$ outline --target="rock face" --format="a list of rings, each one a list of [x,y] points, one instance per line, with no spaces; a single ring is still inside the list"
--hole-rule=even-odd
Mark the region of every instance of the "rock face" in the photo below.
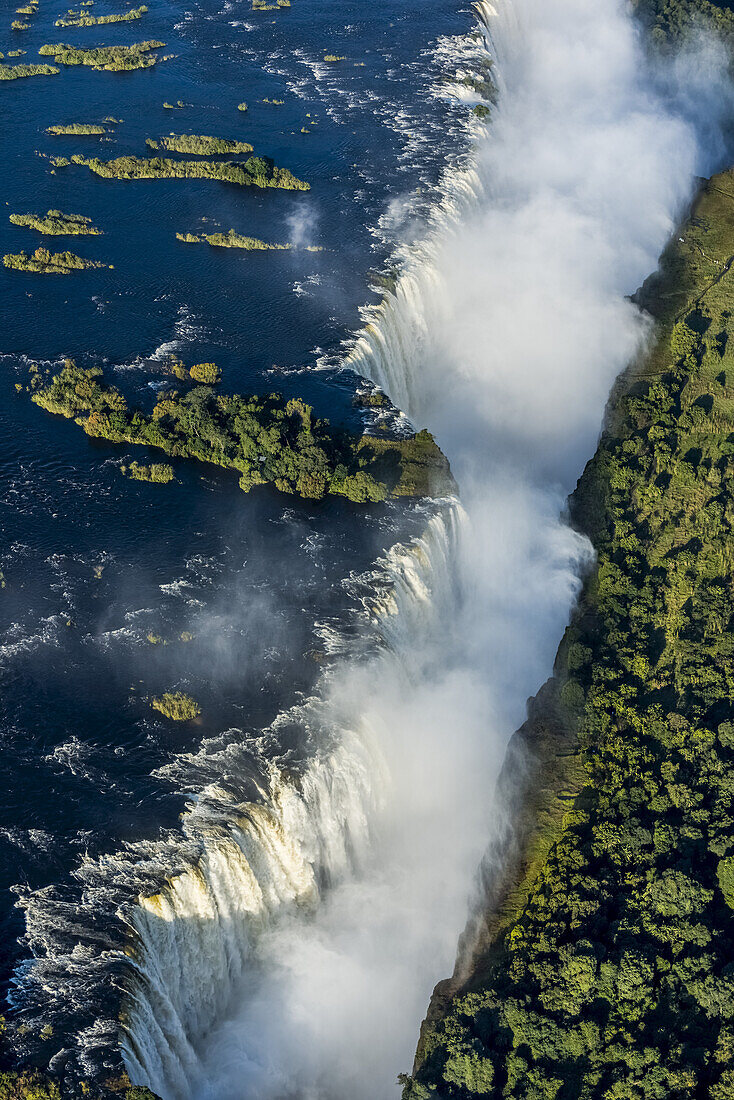
[[[734,865],[734,663],[734,325],[734,174],[727,172],[705,183],[688,220],[662,255],[659,270],[637,294],[657,323],[657,340],[647,356],[620,379],[610,402],[606,429],[571,501],[573,521],[591,538],[599,558],[558,652],[554,676],[530,705],[528,721],[515,736],[500,783],[505,804],[523,807],[496,839],[482,867],[483,897],[462,938],[455,974],[437,987],[422,1031],[412,1078],[405,1078],[405,1097],[625,1100],[698,1096],[724,1100],[734,1095],[734,939],[732,932]]]

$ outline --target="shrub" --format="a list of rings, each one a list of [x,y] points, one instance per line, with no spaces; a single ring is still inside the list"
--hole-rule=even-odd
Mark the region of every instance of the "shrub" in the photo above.
[[[182,692],[166,692],[162,696],[153,698],[151,702],[152,707],[170,719],[176,721],[189,721],[201,715],[201,709],[198,703],[190,696]]]
[[[204,362],[190,366],[189,373],[192,379],[197,382],[208,385],[215,385],[221,381],[221,373],[215,363],[211,362]]]

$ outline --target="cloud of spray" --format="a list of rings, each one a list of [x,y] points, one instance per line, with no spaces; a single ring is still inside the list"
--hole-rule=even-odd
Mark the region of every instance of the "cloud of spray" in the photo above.
[[[291,211],[287,218],[289,241],[293,247],[300,248],[314,245],[318,220],[318,212],[312,204],[300,204]]]
[[[375,832],[374,852],[359,879],[333,887],[314,919],[292,917],[264,934],[257,949],[258,970],[234,996],[234,1012],[201,1042],[201,1074],[191,1096],[214,1099],[382,1100],[395,1094],[396,1072],[409,1069],[420,1020],[435,981],[450,973],[472,881],[492,820],[492,791],[507,739],[523,719],[525,700],[547,676],[577,588],[585,544],[558,519],[566,496],[594,449],[609,385],[646,339],[647,325],[627,297],[650,271],[692,189],[695,176],[717,166],[719,121],[731,103],[716,50],[708,46],[691,65],[682,58],[661,77],[646,62],[625,4],[620,0],[505,0],[497,14],[486,9],[501,96],[488,135],[477,149],[478,200],[405,257],[406,269],[395,296],[373,315],[351,358],[356,369],[381,383],[413,420],[432,429],[453,463],[466,509],[457,556],[460,597],[420,640],[410,668],[385,660],[348,670],[332,683],[331,707],[370,729],[391,777]]]

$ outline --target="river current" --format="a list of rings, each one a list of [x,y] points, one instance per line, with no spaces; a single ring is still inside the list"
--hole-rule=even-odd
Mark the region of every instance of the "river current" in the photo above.
[[[460,82],[477,58],[472,15],[457,5],[295,1],[287,10],[256,11],[247,3],[152,1],[137,22],[86,28],[54,28],[64,7],[44,5],[25,32],[3,31],[2,49],[23,48],[29,62],[43,43],[64,40],[83,46],[160,39],[174,57],[147,70],[121,74],[62,67],[61,75],[3,82],[0,126],[5,214],[59,209],[91,217],[103,236],[47,239],[115,267],[57,278],[0,270],[1,368],[0,653],[3,810],[0,825],[0,960],[19,1057],[73,1077],[119,1070],[116,1022],[126,981],[123,950],[130,930],[117,911],[158,887],[186,856],[177,823],[194,780],[180,763],[217,738],[252,747],[241,771],[239,796],[259,797],[264,759],[299,757],[291,722],[272,730],[273,719],[306,698],[326,666],[365,633],[366,606],[390,586],[377,562],[393,545],[423,534],[431,510],[393,505],[366,510],[332,501],[314,506],[266,490],[243,495],[231,477],[182,462],[168,487],[124,479],[119,468],[135,451],[89,440],[73,424],[53,419],[15,392],[33,362],[100,364],[131,399],[143,399],[162,383],[165,360],[217,361],[226,391],[298,393],[333,421],[358,424],[365,415],[352,405],[359,378],[340,369],[343,342],[359,323],[358,307],[377,296],[370,287],[400,234],[428,209],[441,173],[465,154],[476,127],[470,112],[479,97]],[[171,132],[200,133],[245,140],[312,185],[308,193],[246,189],[207,181],[102,181],[78,165],[52,169],[51,156],[144,154],[145,141]],[[228,230],[294,246],[286,252],[246,252],[180,243],[175,233]],[[156,717],[149,697],[174,688],[190,692],[202,704],[202,718],[179,728]],[[48,125],[117,119],[105,137],[50,137]],[[0,221],[0,253],[30,250],[40,241],[6,219]],[[116,11],[120,5],[98,3],[95,15]]]
[[[0,658],[5,816],[0,828],[3,969],[16,1057],[57,1071],[69,1084],[120,1072],[169,1100],[387,1100],[409,1063],[433,983],[450,972],[482,851],[507,814],[492,796],[508,739],[546,676],[592,552],[562,518],[565,499],[595,446],[610,385],[645,343],[650,326],[628,297],[651,270],[696,184],[727,157],[722,127],[734,114],[723,55],[710,41],[658,67],[622,0],[514,0],[467,10],[433,0],[415,4],[295,1],[282,9],[152,2],[140,23],[59,32],[43,6],[20,36],[28,58],[46,40],[94,44],[158,38],[174,56],[147,70],[120,74],[77,69],[2,85],[4,196],[9,214],[58,209],[91,217],[105,235],[83,239],[84,254],[115,266],[56,279],[5,270],[2,279],[2,505]],[[138,484],[120,476],[129,449],[87,440],[75,425],[42,414],[21,391],[32,361],[100,363],[130,398],[151,398],[170,356],[219,364],[225,390],[298,393],[335,422],[354,425],[376,416],[352,401],[364,378],[383,387],[400,408],[393,426],[428,425],[452,462],[463,499],[366,508],[334,502],[314,506],[264,490],[243,495],[231,478],[181,462],[170,486]],[[50,155],[144,153],[144,141],[174,131],[240,138],[311,184],[310,192],[254,192],[205,181],[98,180],[79,164],[52,169]],[[179,242],[176,233],[233,229],[292,249],[247,253]],[[172,688],[191,692],[203,709],[197,722],[171,727],[150,710],[151,696]],[[104,138],[52,138],[46,126],[114,117]],[[28,247],[29,230],[0,224],[2,252]],[[473,111],[486,94],[487,124]]]

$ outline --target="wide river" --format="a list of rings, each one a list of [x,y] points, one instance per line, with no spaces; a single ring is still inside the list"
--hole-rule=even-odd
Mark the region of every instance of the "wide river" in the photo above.
[[[43,43],[65,41],[84,47],[158,39],[172,57],[149,69],[124,74],[64,67],[59,75],[3,82],[0,126],[3,172],[0,254],[50,243],[115,266],[56,278],[0,269],[0,478],[0,570],[0,661],[3,806],[0,821],[0,967],[17,1026],[15,1048],[31,1062],[74,1074],[118,1070],[117,1020],[127,931],[115,912],[134,903],[141,884],[127,868],[88,878],[90,863],[172,834],[171,850],[155,852],[143,884],[152,891],[179,860],[177,824],[190,786],[178,765],[226,730],[231,741],[254,744],[252,758],[292,751],[285,728],[260,749],[257,734],[310,689],[372,591],[373,563],[391,546],[424,530],[427,510],[390,505],[366,509],[332,501],[314,506],[269,490],[243,495],[232,477],[183,461],[167,487],[130,481],[118,469],[135,451],[88,440],[74,424],[50,417],[16,392],[33,362],[99,364],[132,399],[149,400],[171,355],[190,363],[216,360],[225,391],[300,394],[331,420],[355,424],[365,415],[352,405],[359,378],[341,368],[342,344],[359,325],[359,306],[379,298],[370,287],[405,229],[428,208],[441,172],[464,155],[476,127],[470,109],[480,98],[460,83],[477,55],[471,12],[444,1],[294,0],[288,9],[256,11],[246,2],[152,0],[139,21],[94,27],[56,28],[62,0],[43,4],[24,32],[2,28],[0,47],[27,51],[5,63],[32,62]],[[309,192],[259,191],[207,181],[119,181],[99,179],[81,165],[53,168],[51,157],[143,155],[146,141],[173,131],[243,139],[311,185]],[[10,213],[42,213],[52,208],[91,217],[103,236],[42,239],[7,220]],[[229,230],[294,247],[286,251],[248,252],[181,243],[175,233]],[[187,691],[201,703],[202,718],[176,727],[151,711],[150,697],[174,688]],[[51,137],[49,125],[107,120],[105,137]],[[89,11],[105,15],[125,7],[101,2]]]

